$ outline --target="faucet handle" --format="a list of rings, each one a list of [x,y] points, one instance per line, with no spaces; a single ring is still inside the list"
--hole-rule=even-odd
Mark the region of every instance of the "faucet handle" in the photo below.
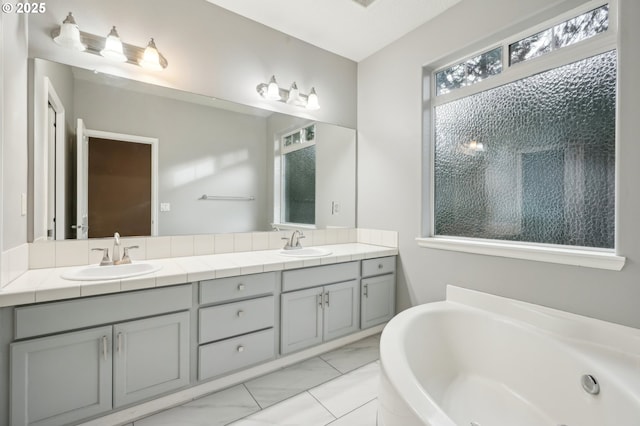
[[[134,245],[132,246],[128,246],[123,248],[123,256],[121,261],[120,262],[121,264],[130,263],[131,263],[131,259],[129,255],[129,249],[138,249],[139,247],[138,245]]]
[[[93,248],[92,251],[102,251],[103,253],[103,257],[100,263],[100,266],[112,265],[113,263],[109,257],[109,249],[107,248]]]

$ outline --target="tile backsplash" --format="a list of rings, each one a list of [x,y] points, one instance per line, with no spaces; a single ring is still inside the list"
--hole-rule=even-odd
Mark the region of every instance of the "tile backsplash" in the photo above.
[[[260,232],[152,237],[121,237],[121,256],[123,247],[138,245],[138,249],[130,249],[130,257],[135,260],[141,260],[252,251],[282,248],[285,242],[281,239],[292,235],[287,231],[275,231],[271,232]],[[8,275],[9,283],[27,269],[35,269],[68,266],[75,266],[99,263],[103,252],[90,250],[94,248],[109,248],[109,254],[112,255],[113,237],[104,239],[76,240],[31,243],[22,248],[25,259],[21,260],[25,267],[24,271],[12,278]],[[389,231],[357,228],[330,228],[322,230],[304,231],[305,238],[301,242],[303,246],[312,246],[348,243],[360,243],[384,246],[398,248],[398,234],[394,231]],[[18,255],[13,255],[17,260],[22,258]]]

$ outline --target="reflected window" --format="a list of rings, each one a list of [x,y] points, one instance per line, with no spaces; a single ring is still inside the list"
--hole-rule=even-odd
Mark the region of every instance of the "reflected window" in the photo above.
[[[282,139],[282,182],[281,219],[283,223],[315,224],[316,174],[315,125],[311,125],[285,135]]]

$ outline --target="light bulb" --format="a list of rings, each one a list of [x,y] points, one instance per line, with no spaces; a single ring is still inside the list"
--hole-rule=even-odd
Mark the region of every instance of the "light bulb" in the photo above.
[[[120,62],[126,62],[127,58],[123,52],[123,46],[118,34],[114,25],[109,34],[106,38],[105,42],[105,46],[103,50],[99,53],[104,57]]]
[[[306,108],[310,110],[316,110],[320,108],[317,94],[316,93],[315,88],[312,88],[308,96]]]
[[[290,88],[287,100],[287,103],[297,104],[300,102],[299,91],[296,83],[294,82],[293,82]]]
[[[144,68],[156,71],[162,70],[163,68],[160,62],[160,57],[159,53],[157,49],[153,38],[152,37],[144,51],[143,58],[139,62],[140,66]]]
[[[266,95],[265,97],[270,100],[279,100],[281,99],[279,86],[278,85],[275,79],[275,76],[272,76],[269,82],[267,89]]]
[[[60,27],[59,33],[53,40],[58,44],[65,47],[81,51],[85,51],[86,47],[81,41],[80,33],[79,29],[71,12],[67,16]]]

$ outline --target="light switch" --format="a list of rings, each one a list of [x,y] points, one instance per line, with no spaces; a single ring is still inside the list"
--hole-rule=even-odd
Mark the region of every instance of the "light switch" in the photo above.
[[[170,203],[161,203],[160,206],[160,211],[163,212],[169,212],[171,210]]]

